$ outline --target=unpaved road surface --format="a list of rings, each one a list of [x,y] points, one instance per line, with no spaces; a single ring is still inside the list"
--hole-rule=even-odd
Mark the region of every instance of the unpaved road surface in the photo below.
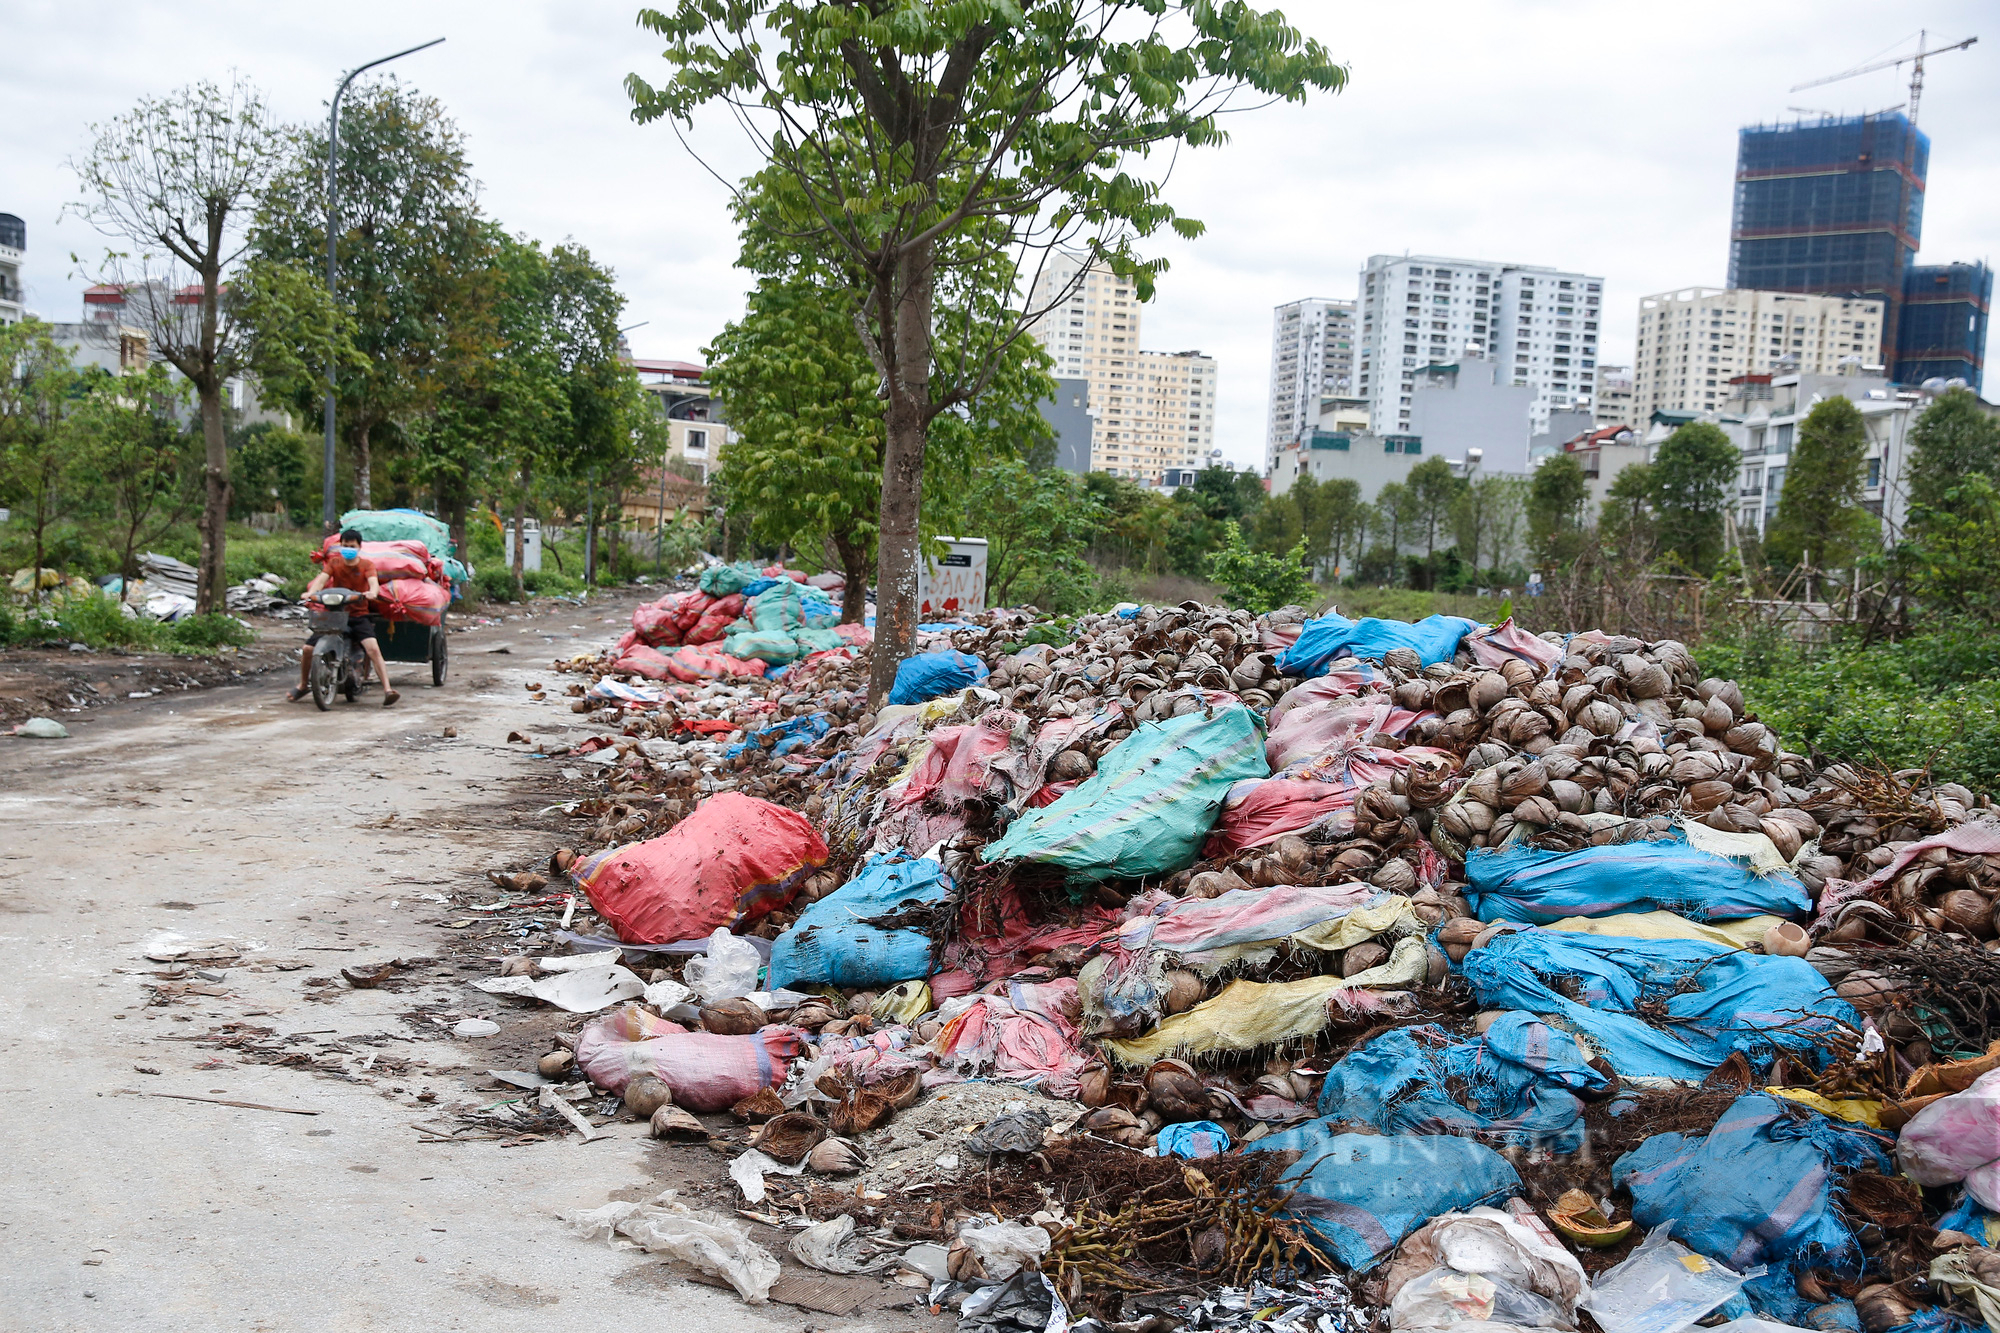
[[[553,1219],[557,1211],[657,1193],[671,1169],[638,1124],[611,1125],[598,1141],[422,1143],[443,1108],[500,1099],[485,1070],[520,1065],[503,1044],[452,1039],[454,1015],[523,1020],[521,1010],[431,970],[415,990],[353,990],[338,979],[340,967],[438,954],[449,932],[438,894],[548,853],[554,827],[536,815],[553,760],[531,760],[503,743],[512,728],[557,735],[578,719],[556,702],[528,703],[522,683],[543,676],[549,659],[608,641],[629,613],[630,597],[453,635],[453,675],[441,690],[404,668],[402,702],[385,711],[374,692],[325,714],[284,701],[285,676],[92,711],[67,742],[0,741],[0,1224],[0,1327],[38,1330],[623,1328],[729,1330],[910,1327],[908,1314],[834,1319],[690,1284],[661,1260],[574,1238]],[[317,1053],[336,1074],[258,1063],[189,1040],[231,1024],[264,1027]],[[242,954],[235,962],[185,969],[145,958],[165,932]],[[162,1095],[242,1101],[318,1114],[242,1108]]]

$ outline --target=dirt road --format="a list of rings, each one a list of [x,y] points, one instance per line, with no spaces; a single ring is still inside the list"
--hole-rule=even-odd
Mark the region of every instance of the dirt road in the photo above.
[[[552,834],[537,824],[542,766],[503,743],[512,728],[557,735],[576,718],[555,703],[530,704],[522,687],[555,656],[607,641],[624,618],[616,604],[545,615],[453,636],[453,675],[442,690],[407,675],[400,705],[384,711],[374,693],[325,714],[284,702],[282,678],[94,711],[67,742],[0,741],[0,1145],[1,1325],[37,1329],[474,1329],[541,1326],[774,1329],[829,1322],[788,1306],[748,1307],[731,1294],[689,1284],[656,1260],[573,1238],[552,1218],[555,1211],[657,1192],[655,1149],[638,1125],[617,1125],[595,1143],[424,1143],[416,1126],[445,1106],[502,1097],[484,1075],[506,1042],[454,1041],[448,1024],[474,1014],[507,1024],[521,1012],[446,976],[402,992],[348,989],[338,969],[436,952],[447,934],[437,898],[495,866],[546,854]],[[262,1029],[312,1055],[322,1073],[256,1062],[188,1039]],[[181,966],[145,957],[174,951],[168,934],[213,951]],[[316,1113],[309,1115],[178,1098],[219,1098]]]

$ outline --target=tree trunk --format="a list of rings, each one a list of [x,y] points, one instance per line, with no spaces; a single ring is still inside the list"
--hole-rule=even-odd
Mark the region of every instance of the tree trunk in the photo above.
[[[844,536],[835,536],[833,540],[840,562],[845,581],[841,613],[841,623],[860,624],[864,622],[867,578],[867,554],[864,543],[852,540]]]
[[[895,277],[893,318],[883,320],[882,349],[889,392],[878,542],[877,616],[868,706],[878,708],[892,689],[898,665],[913,650],[918,616],[918,562],[921,555],[918,528],[930,412],[929,382],[932,356],[933,248],[927,244],[913,247],[900,259]]]
[[[352,441],[356,473],[354,499],[355,509],[372,510],[371,464],[370,435],[372,426],[370,421],[365,417],[357,421]]]
[[[462,476],[453,476],[439,482],[439,507],[443,511],[453,545],[461,562],[467,561],[470,554],[466,529],[466,517],[469,499],[468,489]]]
[[[205,448],[203,475],[204,501],[199,523],[200,543],[197,613],[221,611],[226,604],[226,523],[229,500],[228,466],[220,382],[211,375],[197,385],[199,408]]]

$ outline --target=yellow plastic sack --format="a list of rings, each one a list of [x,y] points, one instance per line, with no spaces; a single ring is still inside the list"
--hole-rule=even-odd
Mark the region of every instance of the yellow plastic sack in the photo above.
[[[1220,1052],[1246,1051],[1320,1033],[1330,1022],[1330,1005],[1337,991],[1379,988],[1400,990],[1424,981],[1430,965],[1425,940],[1410,935],[1397,941],[1387,961],[1348,978],[1321,976],[1283,983],[1234,982],[1215,997],[1163,1021],[1153,1032],[1130,1040],[1103,1039],[1099,1045],[1123,1065],[1146,1065],[1166,1056],[1191,1057]]]
[[[1882,1127],[1880,1119],[1883,1101],[1868,1099],[1830,1099],[1809,1090],[1789,1088],[1772,1087],[1764,1089],[1767,1093],[1803,1104],[1832,1117],[1878,1129]]]
[[[1547,924],[1544,928],[1607,937],[1698,940],[1736,948],[1753,947],[1760,943],[1767,929],[1782,922],[1783,918],[1768,913],[1730,921],[1699,923],[1663,909],[1640,913],[1620,913],[1596,918],[1571,916]]]
[[[878,1022],[910,1024],[933,1008],[931,993],[926,982],[919,980],[908,980],[878,995],[871,1007],[870,1014]]]

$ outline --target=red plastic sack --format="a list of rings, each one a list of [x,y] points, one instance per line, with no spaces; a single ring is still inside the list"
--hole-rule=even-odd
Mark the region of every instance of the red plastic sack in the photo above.
[[[632,644],[624,650],[623,655],[613,664],[612,671],[619,673],[636,674],[650,679],[663,681],[675,678],[671,671],[671,658],[655,649],[642,644]]]
[[[636,631],[629,630],[617,641],[612,653],[616,657],[622,657],[634,646],[639,643],[639,637]]]
[[[714,599],[698,591],[668,593],[656,601],[641,606],[633,612],[633,628],[640,640],[653,647],[672,647],[688,641],[686,637],[713,603]]]
[[[578,1035],[575,1054],[578,1067],[596,1086],[621,1095],[630,1079],[651,1073],[669,1086],[675,1104],[696,1112],[721,1111],[767,1087],[779,1087],[786,1080],[789,1061],[805,1053],[806,1037],[800,1029],[771,1025],[750,1036],[728,1036],[691,1031],[629,1004],[586,1026]]]
[[[725,637],[726,627],[742,615],[745,600],[739,592],[713,601],[702,613],[696,623],[685,632],[683,642],[696,645],[715,642]]]
[[[399,540],[391,542],[362,542],[359,548],[362,556],[374,564],[379,582],[408,579],[444,582],[444,573],[441,563],[432,557],[424,543],[413,540]],[[330,536],[310,558],[316,563],[324,564],[330,552],[340,544],[338,536]]]
[[[382,584],[379,605],[391,621],[410,621],[433,626],[438,624],[451,599],[450,588],[422,579],[395,579]]]
[[[748,677],[764,675],[768,665],[761,659],[741,659],[717,650],[683,648],[666,659],[666,668],[676,680],[686,683],[695,683],[724,676]]]
[[[629,943],[664,943],[705,937],[721,926],[737,931],[795,897],[804,879],[824,865],[829,853],[824,842],[804,816],[792,810],[732,791],[709,798],[666,834],[646,841],[612,848],[573,862],[569,872],[620,939]]]

